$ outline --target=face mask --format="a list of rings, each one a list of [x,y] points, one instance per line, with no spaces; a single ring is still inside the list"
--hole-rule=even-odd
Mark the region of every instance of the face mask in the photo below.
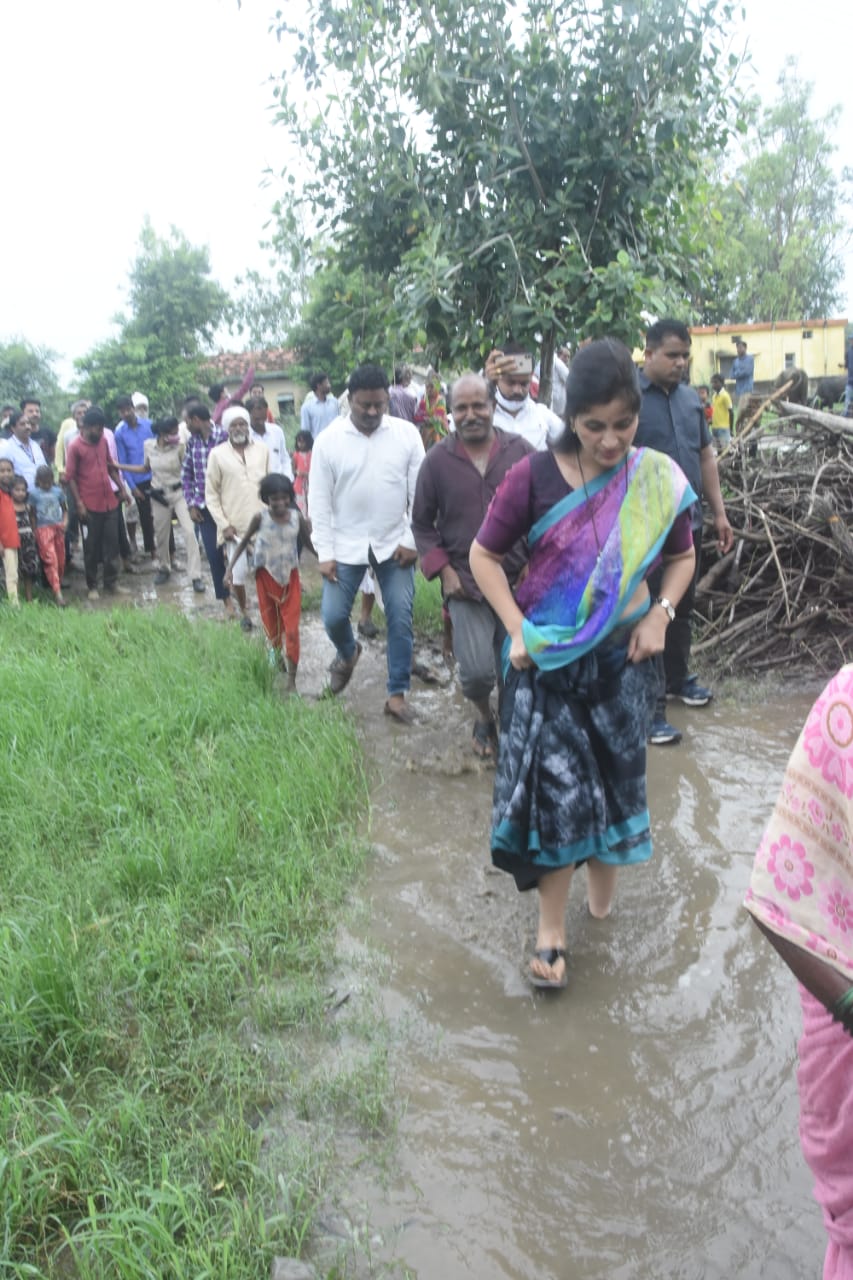
[[[496,388],[496,403],[500,408],[514,416],[518,413],[525,402],[526,396],[521,400],[512,400],[503,395],[499,388]]]

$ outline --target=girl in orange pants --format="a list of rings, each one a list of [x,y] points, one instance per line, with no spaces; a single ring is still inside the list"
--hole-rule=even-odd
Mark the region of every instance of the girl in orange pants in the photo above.
[[[303,544],[313,551],[308,524],[298,510],[292,481],[284,475],[273,473],[264,477],[259,487],[259,494],[267,509],[254,516],[244,536],[234,551],[223,583],[230,587],[233,566],[252,539],[256,589],[260,616],[270,644],[287,676],[285,690],[294,693],[299,657],[299,623],[301,612],[301,584],[298,567],[298,557]]]

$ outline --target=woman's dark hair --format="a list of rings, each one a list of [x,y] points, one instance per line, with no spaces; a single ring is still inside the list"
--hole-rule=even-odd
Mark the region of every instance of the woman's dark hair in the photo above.
[[[286,494],[292,506],[295,502],[295,493],[292,482],[289,477],[279,473],[268,473],[262,480],[259,487],[259,496],[266,505],[273,494]]]
[[[178,431],[179,425],[177,417],[172,416],[158,419],[151,424],[151,431],[155,436],[170,435]]]
[[[579,442],[572,427],[572,421],[578,415],[596,406],[608,404],[616,399],[622,399],[630,413],[640,412],[641,396],[636,366],[627,347],[617,339],[603,338],[580,348],[572,360],[566,387],[565,429],[553,447],[558,451],[569,452],[578,450]]]

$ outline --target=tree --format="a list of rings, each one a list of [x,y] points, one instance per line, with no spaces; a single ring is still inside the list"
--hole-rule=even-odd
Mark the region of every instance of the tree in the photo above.
[[[840,303],[844,272],[842,253],[848,237],[844,204],[849,206],[850,176],[833,161],[837,149],[831,139],[839,127],[840,107],[816,120],[809,119],[812,85],[797,78],[795,65],[789,60],[780,76],[778,100],[761,113],[756,102],[752,107],[752,123],[742,160],[730,181],[716,180],[717,197],[707,204],[711,220],[707,228],[716,266],[715,277],[696,303],[704,323],[739,323],[817,318],[831,315]]]
[[[109,412],[114,410],[116,401],[120,396],[142,391],[148,396],[150,409],[154,417],[178,413],[185,397],[200,390],[199,373],[204,361],[200,358],[193,361],[172,355],[156,335],[135,336],[124,331],[121,336],[102,342],[74,363],[81,377],[80,392]]]
[[[192,246],[180,231],[172,226],[168,240],[158,237],[146,217],[140,236],[140,251],[130,272],[130,298],[132,315],[125,328],[129,336],[156,336],[171,355],[193,361],[212,343],[217,326],[229,315],[229,297],[220,285],[210,278],[211,270],[208,249]]]
[[[726,144],[733,119],[731,92],[719,71],[739,60],[723,53],[722,42],[731,11],[728,0],[703,0],[689,8],[678,0],[604,0],[596,11],[584,0],[492,0],[475,7],[463,0],[308,0],[303,23],[280,28],[295,44],[295,70],[279,87],[280,114],[313,164],[304,194],[334,242],[338,260],[392,280],[398,321],[417,325],[432,358],[475,362],[508,332],[533,344],[541,334],[546,376],[556,340],[614,332],[633,344],[643,327],[642,312],[658,309],[665,280],[688,292],[700,263],[686,256],[684,209],[701,174],[701,155]]]
[[[330,254],[309,281],[307,298],[299,323],[291,328],[287,341],[296,351],[301,365],[293,371],[307,378],[312,371],[325,370],[336,388],[342,386],[357,363],[368,361],[377,363],[389,370],[407,358],[417,340],[417,322],[401,328],[396,312],[393,285],[387,277],[361,266],[348,269],[338,255]]]
[[[212,343],[216,328],[229,314],[229,296],[211,277],[208,250],[192,246],[183,234],[173,227],[167,240],[157,236],[147,218],[140,234],[139,252],[130,273],[131,316],[119,319],[121,329],[118,337],[100,344],[74,363],[82,376],[81,392],[111,410],[117,397],[141,389],[148,395],[151,411],[156,414],[175,413],[185,395],[196,388],[205,348]]]
[[[0,402],[12,404],[17,407],[24,396],[31,394],[42,401],[43,419],[46,425],[56,426],[68,411],[68,396],[61,388],[52,366],[57,354],[46,348],[33,346],[23,339],[17,339],[11,342],[0,345]]]
[[[265,278],[257,271],[247,270],[244,275],[235,279],[235,293],[232,303],[231,331],[240,335],[246,346],[253,349],[282,346],[287,340],[289,331],[299,315],[300,301],[291,293],[289,282],[283,270],[277,269],[273,278]]]
[[[308,281],[313,268],[308,237],[303,223],[292,204],[285,206],[279,200],[273,208],[274,232],[272,241],[261,246],[275,254],[269,265],[274,274],[266,279],[258,271],[250,270],[235,280],[235,293],[232,305],[232,332],[239,333],[249,348],[275,347],[285,345],[292,327],[297,321],[307,297]]]

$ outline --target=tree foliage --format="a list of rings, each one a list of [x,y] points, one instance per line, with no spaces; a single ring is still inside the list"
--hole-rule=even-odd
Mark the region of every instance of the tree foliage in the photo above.
[[[300,362],[293,372],[307,379],[312,371],[323,370],[329,374],[333,387],[337,389],[346,383],[349,374],[358,363],[368,361],[377,363],[389,370],[407,358],[418,339],[416,322],[402,327],[396,310],[393,283],[387,276],[360,266],[348,268],[339,255],[331,254],[320,265],[308,284],[308,294],[299,323],[291,328],[288,339]]]
[[[398,325],[415,324],[432,357],[475,362],[506,333],[531,342],[543,334],[544,364],[555,341],[615,332],[633,343],[642,327],[642,311],[656,309],[669,287],[688,293],[697,264],[685,254],[685,204],[693,198],[704,152],[725,145],[736,112],[721,68],[736,69],[738,58],[724,53],[723,40],[731,12],[728,0],[634,0],[590,6],[587,0],[488,0],[477,7],[463,0],[308,0],[303,21],[280,28],[294,46],[295,71],[280,86],[281,116],[313,163],[304,193],[335,245],[337,260],[392,282]]]
[[[697,301],[700,318],[706,323],[768,322],[830,316],[839,305],[844,273],[842,253],[848,238],[844,205],[849,209],[850,173],[839,168],[834,158],[837,149],[832,140],[838,129],[841,110],[837,107],[819,119],[810,119],[812,85],[799,79],[790,61],[780,74],[778,100],[762,111],[753,103],[751,123],[741,160],[729,182],[719,175],[709,186],[704,233],[711,245],[716,270]]]
[[[0,402],[18,406],[23,397],[29,395],[34,396],[42,401],[42,416],[44,424],[55,428],[68,411],[68,397],[59,384],[53,365],[56,355],[53,351],[43,347],[35,347],[21,338],[0,345]]]
[[[283,270],[277,269],[269,278],[252,269],[235,279],[235,293],[232,303],[231,331],[240,335],[245,345],[252,349],[281,346],[287,341],[288,333],[300,314],[302,299],[292,291],[290,281]]]
[[[308,235],[303,221],[292,204],[277,201],[273,210],[273,240],[260,246],[271,252],[269,277],[251,269],[236,279],[231,314],[231,328],[250,349],[281,346],[287,342],[291,328],[298,321],[307,298],[308,281],[313,269]]]
[[[156,335],[169,353],[193,361],[212,343],[217,326],[229,315],[229,297],[220,285],[210,278],[211,269],[208,249],[191,245],[183,233],[172,226],[168,239],[159,237],[146,218],[140,236],[139,252],[130,273],[130,301],[132,313],[125,327],[127,335],[145,337]]]
[[[130,272],[130,315],[119,319],[121,326],[119,337],[102,342],[74,363],[81,376],[81,392],[111,410],[117,397],[140,389],[148,395],[151,411],[156,415],[176,412],[184,396],[196,389],[205,349],[211,344],[216,328],[229,314],[229,296],[211,277],[208,250],[192,246],[183,234],[173,227],[168,238],[159,238],[146,218],[140,237],[139,251]]]

